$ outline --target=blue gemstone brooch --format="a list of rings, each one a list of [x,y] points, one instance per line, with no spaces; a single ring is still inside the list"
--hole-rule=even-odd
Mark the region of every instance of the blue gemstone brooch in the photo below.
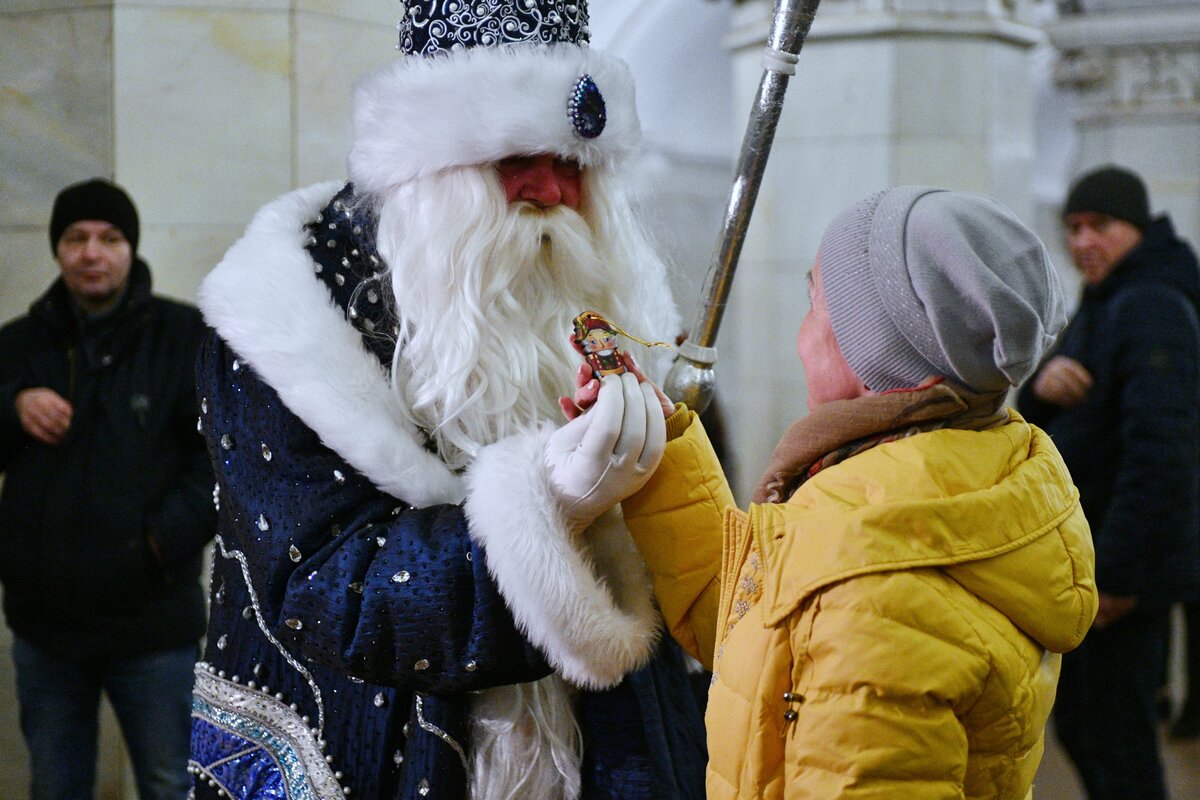
[[[601,135],[606,123],[606,108],[602,94],[590,75],[584,74],[576,82],[568,100],[568,114],[577,135],[583,138],[591,139]]]

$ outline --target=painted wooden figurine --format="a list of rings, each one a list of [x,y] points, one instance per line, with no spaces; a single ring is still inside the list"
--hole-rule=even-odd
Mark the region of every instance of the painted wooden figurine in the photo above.
[[[602,316],[593,311],[585,311],[574,318],[572,342],[584,357],[591,369],[595,378],[600,379],[607,375],[624,373],[626,369],[617,345],[618,330]]]

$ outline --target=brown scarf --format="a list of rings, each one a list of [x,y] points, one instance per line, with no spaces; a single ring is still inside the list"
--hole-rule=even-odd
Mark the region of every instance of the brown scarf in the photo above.
[[[874,446],[919,433],[945,428],[983,430],[1001,424],[1008,419],[1004,406],[1005,392],[978,394],[934,376],[917,387],[820,404],[807,416],[793,423],[777,445],[753,496],[754,502],[781,502],[791,496],[802,483],[819,471]]]

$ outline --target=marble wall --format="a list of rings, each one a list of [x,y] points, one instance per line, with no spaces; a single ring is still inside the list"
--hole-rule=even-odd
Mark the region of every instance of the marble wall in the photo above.
[[[937,184],[994,194],[1024,217],[1046,238],[1069,281],[1056,213],[1070,176],[1093,164],[1116,159],[1146,173],[1157,209],[1171,211],[1184,234],[1200,241],[1200,21],[1194,0],[1083,0],[1085,13],[1042,27],[1052,0],[824,0],[791,86],[719,340],[718,397],[729,423],[738,497],[744,501],[777,436],[805,407],[805,387],[793,342],[808,301],[804,281],[824,227],[837,211],[864,194],[897,183]],[[45,232],[53,196],[64,185],[98,175],[114,178],[130,191],[142,214],[142,249],[162,292],[187,300],[263,201],[291,188],[343,175],[353,78],[392,59],[397,4],[391,0],[4,0],[0,19],[0,321],[22,312],[56,275]],[[692,321],[728,191],[731,170],[758,80],[772,0],[593,0],[595,42],[628,59],[638,82],[647,151],[634,174],[642,214],[676,265],[674,284],[686,323]],[[17,731],[6,627],[0,626],[0,797],[25,797],[25,753]],[[110,719],[106,726],[102,800],[130,796]]]
[[[344,156],[349,140],[349,99],[353,78],[394,58],[394,25],[399,6],[374,0],[253,0],[226,4],[157,0],[102,2],[94,0],[10,0],[0,14],[0,119],[7,134],[0,143],[5,166],[0,187],[0,319],[19,313],[55,275],[44,232],[55,193],[66,184],[98,175],[115,179],[129,191],[141,213],[143,257],[150,263],[160,292],[191,300],[202,277],[240,233],[256,209],[268,199],[291,188],[344,175]]]
[[[133,197],[141,216],[141,254],[151,266],[158,292],[193,302],[198,285],[264,201],[292,188],[344,175],[344,156],[350,140],[349,103],[353,78],[393,59],[398,4],[376,0],[244,0],[220,4],[174,0],[7,0],[0,8],[0,185],[0,321],[19,315],[58,274],[48,246],[47,227],[54,196],[65,185],[100,175],[118,181]],[[27,793],[27,758],[17,722],[7,626],[0,630],[0,797],[21,798]],[[110,711],[103,716],[98,797],[102,800],[134,797]]]

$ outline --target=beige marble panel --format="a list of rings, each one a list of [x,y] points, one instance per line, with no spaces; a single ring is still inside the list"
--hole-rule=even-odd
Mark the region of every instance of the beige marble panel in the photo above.
[[[796,75],[790,79],[780,122],[780,135],[787,137],[814,137],[818,136],[867,137],[886,135],[893,131],[896,99],[895,84],[902,79],[895,71],[894,40],[877,39],[811,40],[801,52]],[[756,91],[762,72],[756,50],[753,56],[742,57],[739,72],[748,75]],[[742,104],[747,114],[750,108],[751,94]]]
[[[116,161],[118,176],[135,197],[147,222],[243,223],[265,201],[292,186],[291,43],[289,15],[281,12],[136,7],[119,8],[115,13]]]
[[[207,2],[203,0],[111,0],[111,5],[118,8],[152,8],[165,9],[169,8],[207,10],[278,11],[290,9],[295,0],[218,0]]]
[[[49,247],[48,220],[46,227],[16,231],[11,230],[0,233],[0,323],[27,312],[30,304],[45,291],[58,275],[58,270]],[[0,793],[2,797],[10,796]]]
[[[205,276],[220,260],[228,249],[243,233],[247,219],[235,224],[214,225],[194,224],[152,225],[143,229],[140,249],[152,272],[155,292],[195,305],[198,287]]]
[[[863,196],[889,186],[892,166],[892,140],[886,136],[777,139],[772,150],[745,246],[750,257],[770,257],[784,251],[796,258],[811,259],[827,224],[837,212]]]
[[[10,14],[37,13],[57,13],[91,9],[109,10],[113,4],[112,0],[5,0],[3,13],[6,15]]]
[[[387,24],[335,17],[324,13],[309,12],[296,15],[295,101],[296,147],[296,184],[305,185],[322,180],[343,178],[345,174],[345,157],[352,139],[351,102],[353,83],[360,75],[384,66],[396,58],[394,28]]]
[[[982,137],[987,127],[989,64],[989,49],[1000,46],[978,39],[960,39],[930,36],[901,39],[894,44],[896,56],[894,82],[895,132],[901,136],[937,136]]]
[[[297,12],[307,12],[384,26],[393,31],[402,13],[401,4],[395,0],[292,0]]]
[[[892,179],[890,183],[935,186],[964,191],[989,193],[989,166],[986,159],[985,143],[979,140],[944,136],[907,137],[895,143]]]
[[[110,13],[98,8],[64,12],[18,13],[0,15],[0,129],[4,132],[0,139],[0,203],[4,225],[45,225],[56,192],[70,183],[111,172],[113,141]]]

